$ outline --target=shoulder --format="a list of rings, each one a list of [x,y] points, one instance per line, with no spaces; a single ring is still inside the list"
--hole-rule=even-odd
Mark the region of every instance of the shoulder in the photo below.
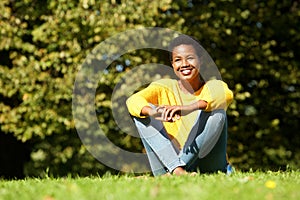
[[[151,83],[151,85],[159,87],[170,88],[174,87],[175,85],[176,87],[177,81],[178,80],[172,79],[162,79],[155,81]]]
[[[208,81],[204,84],[215,84],[224,83],[222,80],[214,79]]]
[[[214,80],[211,80],[207,81],[204,85],[204,87],[228,87],[226,83],[224,81],[220,80],[212,79]]]
[[[225,93],[225,95],[229,98],[233,98],[233,93],[229,88],[228,86],[224,81],[220,80],[209,80],[211,81],[207,81],[203,87],[204,87],[204,91],[208,91],[210,94],[214,94],[214,95],[218,94],[220,95]]]

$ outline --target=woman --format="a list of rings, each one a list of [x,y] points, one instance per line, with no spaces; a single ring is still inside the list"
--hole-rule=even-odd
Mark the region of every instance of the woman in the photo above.
[[[171,62],[174,72],[178,79],[164,79],[153,82],[146,88],[132,95],[126,102],[129,112],[132,116],[146,150],[152,171],[154,176],[162,175],[167,173],[179,175],[197,171],[206,172],[226,171],[227,163],[226,155],[227,137],[227,126],[226,109],[232,100],[233,95],[224,82],[220,80],[210,80],[205,83],[200,73],[202,63],[201,46],[197,41],[185,35],[180,35],[171,42],[169,46],[170,56]]]

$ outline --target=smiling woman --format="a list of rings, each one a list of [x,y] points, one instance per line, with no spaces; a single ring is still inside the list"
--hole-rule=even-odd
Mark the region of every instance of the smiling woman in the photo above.
[[[193,46],[191,45],[189,45],[183,44],[176,47],[172,50],[172,64],[174,71],[176,75],[180,80],[179,81],[182,90],[188,89],[189,90],[185,92],[190,92],[196,91],[203,85],[203,81],[200,78],[200,61]]]
[[[211,80],[205,81],[202,77],[201,68],[207,64],[204,60],[209,60],[202,55],[202,48],[197,41],[185,35],[180,35],[171,42],[169,47],[171,63],[177,79],[164,79],[153,82],[146,88],[132,95],[127,101],[127,107],[137,127],[148,156],[152,171],[155,176],[170,173],[178,175],[199,171],[204,172],[214,172],[221,171],[226,172],[227,161],[226,157],[227,135],[227,124],[226,109],[231,102],[233,97],[232,91],[228,89],[227,84],[220,80]]]

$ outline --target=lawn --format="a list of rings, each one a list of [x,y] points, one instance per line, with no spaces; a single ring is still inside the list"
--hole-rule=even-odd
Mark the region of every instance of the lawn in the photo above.
[[[289,172],[249,172],[245,173],[237,172],[229,176],[224,174],[203,175],[191,176],[180,176],[160,177],[156,178],[149,176],[136,177],[127,175],[122,175],[118,176],[108,175],[101,177],[73,178],[60,178],[56,179],[52,178],[16,180],[0,180],[0,199],[6,200],[7,199],[15,200],[19,199],[26,200],[54,200],[59,199],[63,200],[74,199],[78,200],[111,199],[121,200],[122,199],[164,199],[162,200],[171,199],[197,199],[201,200],[208,199],[219,199],[224,200],[228,199],[232,200],[253,199],[279,200],[284,199],[300,199],[300,171],[291,171]]]

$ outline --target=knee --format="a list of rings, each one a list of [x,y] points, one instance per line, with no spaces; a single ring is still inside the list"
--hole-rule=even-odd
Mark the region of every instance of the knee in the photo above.
[[[164,130],[164,127],[161,121],[155,119],[151,117],[141,118],[133,117],[133,119],[134,123],[138,130],[144,130],[146,129],[150,131],[150,130],[154,129],[158,131],[160,131]]]
[[[226,112],[225,110],[214,110],[216,111],[212,111],[210,116],[211,120],[215,123],[223,126],[225,123],[227,119]]]
[[[150,119],[148,118],[140,118],[134,117],[132,118],[134,123],[137,128],[144,128],[148,126],[149,126],[150,122]]]

